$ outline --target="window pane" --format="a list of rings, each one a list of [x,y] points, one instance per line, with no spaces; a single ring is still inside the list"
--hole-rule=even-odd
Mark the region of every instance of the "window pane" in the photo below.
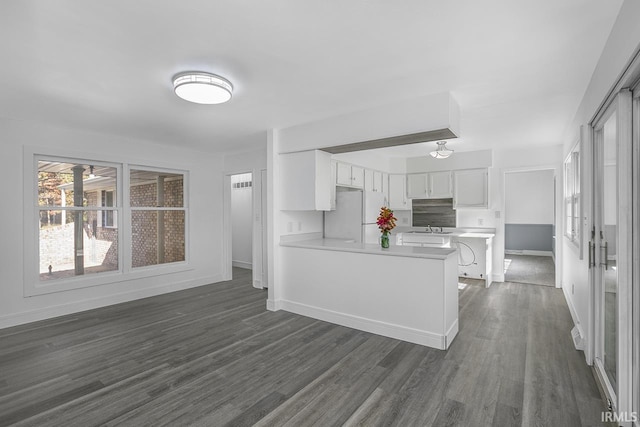
[[[39,247],[39,266],[40,280],[49,280],[118,270],[118,257],[117,228],[105,229],[97,226],[98,211],[60,211],[40,210]]]
[[[100,206],[98,202],[101,189],[115,190],[117,169],[113,167],[46,161],[38,161],[38,206],[83,206],[87,207]],[[83,196],[76,199],[75,194],[80,194]]]
[[[185,257],[185,211],[148,211],[132,211],[132,267],[138,267],[184,261]]]
[[[130,203],[131,207],[184,207],[184,202],[183,191],[184,183],[183,174],[137,170],[131,170],[130,175]]]

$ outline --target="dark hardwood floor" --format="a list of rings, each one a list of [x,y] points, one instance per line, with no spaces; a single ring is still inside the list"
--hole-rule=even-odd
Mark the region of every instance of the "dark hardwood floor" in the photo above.
[[[404,426],[456,425],[475,426],[561,426],[600,425],[600,412],[605,410],[589,367],[584,362],[583,353],[575,350],[570,339],[571,319],[561,291],[554,288],[496,282],[488,290],[470,281],[460,294],[460,331],[448,352],[440,351],[346,328],[284,312],[265,311],[266,292],[251,288],[249,271],[234,269],[234,280],[6,329],[0,330],[0,425],[41,426],[225,426],[393,425]]]

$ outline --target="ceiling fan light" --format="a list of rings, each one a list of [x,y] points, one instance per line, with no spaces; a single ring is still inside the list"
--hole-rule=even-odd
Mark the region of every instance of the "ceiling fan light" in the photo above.
[[[218,104],[226,102],[231,99],[233,92],[233,85],[227,80],[222,77],[213,74],[202,72],[186,72],[175,75],[173,79],[174,90],[177,96],[190,102],[201,104]]]

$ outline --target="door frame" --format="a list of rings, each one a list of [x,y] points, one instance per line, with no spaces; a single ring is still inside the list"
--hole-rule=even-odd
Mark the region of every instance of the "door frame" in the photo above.
[[[243,169],[236,171],[228,171],[224,172],[223,185],[223,237],[222,264],[223,280],[232,280],[232,254],[231,191],[231,176],[241,174],[252,174],[251,198],[252,202],[251,214],[252,222],[252,286],[261,290],[267,286],[262,277],[262,257],[263,249],[261,227],[264,223],[262,217],[261,204],[267,202],[262,199],[260,190],[262,185],[262,169]]]
[[[632,172],[632,95],[628,89],[621,89],[599,113],[589,124],[590,134],[590,166],[591,171],[590,226],[587,233],[591,235],[589,250],[594,261],[589,267],[589,282],[593,312],[592,323],[593,338],[590,342],[590,349],[597,376],[614,410],[631,412],[632,390],[632,287],[633,248],[631,238],[618,238],[622,236],[630,236],[633,229],[632,220],[632,204],[634,200],[631,176]],[[617,114],[616,119],[617,132],[617,206],[616,266],[618,274],[617,311],[618,315],[616,332],[617,336],[616,389],[612,388],[599,357],[601,351],[600,344],[604,326],[604,315],[600,301],[604,286],[599,279],[602,275],[601,258],[600,219],[603,206],[598,194],[602,192],[602,182],[597,181],[603,174],[597,171],[600,155],[597,149],[600,143],[598,133],[615,110]]]

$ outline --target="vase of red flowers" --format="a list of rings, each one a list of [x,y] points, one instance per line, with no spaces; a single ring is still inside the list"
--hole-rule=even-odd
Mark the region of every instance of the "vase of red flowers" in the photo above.
[[[377,224],[382,233],[380,242],[382,248],[389,248],[389,235],[391,231],[396,225],[396,220],[397,220],[393,214],[393,211],[387,207],[383,206],[377,219]]]

